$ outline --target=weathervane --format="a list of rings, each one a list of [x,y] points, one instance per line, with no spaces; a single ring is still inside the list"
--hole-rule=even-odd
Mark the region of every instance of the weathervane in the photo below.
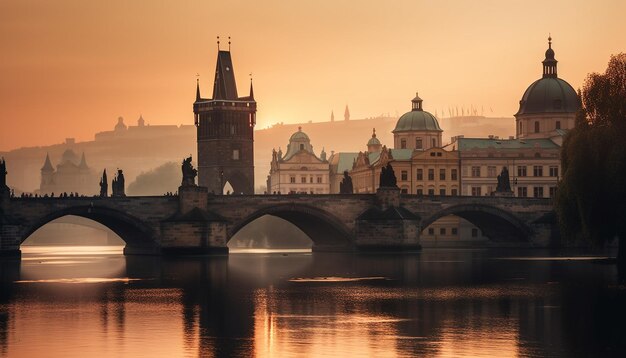
[[[220,49],[220,38],[221,37],[217,36],[217,42],[218,52]]]
[[[228,36],[228,41],[229,39],[228,44],[228,49],[230,53],[231,47],[231,42],[230,40],[231,38],[232,37]]]

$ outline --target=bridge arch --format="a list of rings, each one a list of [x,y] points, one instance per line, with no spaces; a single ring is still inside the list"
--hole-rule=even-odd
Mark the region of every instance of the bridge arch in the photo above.
[[[151,228],[138,219],[124,212],[106,207],[96,206],[75,206],[53,211],[35,220],[25,228],[20,238],[20,245],[38,229],[56,219],[70,215],[86,218],[102,224],[117,234],[126,244],[126,251],[131,248],[146,250],[156,250],[155,234]]]
[[[512,213],[503,209],[491,205],[481,204],[459,204],[447,207],[422,220],[422,231],[439,219],[449,215],[454,215],[463,218],[478,227],[490,240],[498,242],[528,242],[533,231],[519,218]]]
[[[300,204],[282,204],[264,207],[233,224],[228,231],[228,241],[240,230],[245,226],[255,220],[263,216],[268,215],[278,217],[287,221],[302,230],[313,242],[313,250],[317,251],[330,250],[351,250],[353,246],[353,235],[350,229],[335,216],[321,209],[312,206]]]

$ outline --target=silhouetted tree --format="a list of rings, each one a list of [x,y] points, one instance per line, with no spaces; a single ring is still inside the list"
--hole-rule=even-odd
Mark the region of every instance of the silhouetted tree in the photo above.
[[[568,239],[589,240],[596,245],[602,245],[616,238],[619,244],[618,267],[622,281],[626,276],[626,79],[626,54],[612,55],[605,74],[591,73],[587,78],[580,95],[582,105],[577,117],[576,127],[567,134],[564,141],[561,156],[563,176],[558,188],[556,207],[562,234]]]
[[[141,173],[128,187],[127,191],[129,195],[141,196],[142,195],[162,195],[167,192],[176,192],[181,182],[181,168],[179,163],[173,162],[168,162],[147,172]]]

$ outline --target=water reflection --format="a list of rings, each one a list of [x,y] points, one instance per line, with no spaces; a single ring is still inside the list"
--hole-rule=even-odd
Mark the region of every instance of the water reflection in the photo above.
[[[439,356],[450,357],[499,356],[615,356],[625,348],[626,336],[619,328],[626,317],[626,290],[615,285],[616,273],[613,266],[582,259],[553,260],[547,253],[531,252],[527,260],[518,252],[509,254],[483,250],[425,251],[416,255],[352,255],[297,253],[234,254],[229,257],[170,259],[155,257],[126,257],[114,252],[86,251],[79,255],[41,248],[24,254],[24,261],[0,261],[0,351],[3,356],[247,356]]]

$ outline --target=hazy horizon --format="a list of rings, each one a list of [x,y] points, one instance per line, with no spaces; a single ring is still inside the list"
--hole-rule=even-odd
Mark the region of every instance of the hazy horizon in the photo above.
[[[610,0],[598,4],[581,1],[516,1],[505,3],[494,1],[397,1],[391,4],[370,1],[262,2],[211,3],[199,1],[176,3],[148,1],[95,3],[69,0],[56,2],[11,0],[0,3],[0,73],[3,79],[0,83],[0,151],[21,147],[61,143],[65,137],[75,137],[77,141],[92,140],[95,132],[111,129],[119,115],[132,125],[141,114],[149,124],[192,124],[196,74],[200,75],[202,95],[210,98],[217,49],[216,36],[221,35],[221,49],[228,49],[228,36],[232,37],[232,52],[239,95],[248,93],[249,73],[253,73],[256,98],[259,104],[257,129],[273,124],[328,120],[333,110],[336,120],[343,120],[344,106],[349,105],[352,118],[366,118],[384,113],[401,114],[410,109],[410,100],[418,90],[427,110],[433,113],[458,106],[482,108],[488,116],[511,117],[517,110],[519,100],[527,86],[540,77],[548,33],[552,34],[560,76],[578,89],[588,73],[603,71],[611,55],[624,51],[620,35],[626,33],[626,24],[621,19],[626,3]]]

